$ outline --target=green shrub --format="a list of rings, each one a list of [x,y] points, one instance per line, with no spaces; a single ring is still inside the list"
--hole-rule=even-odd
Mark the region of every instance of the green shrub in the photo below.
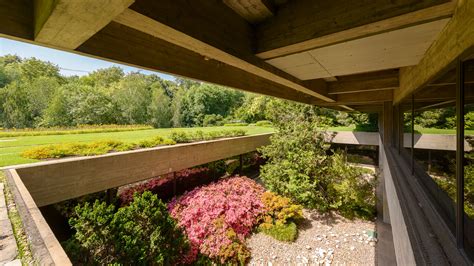
[[[187,253],[189,246],[187,241],[175,222],[169,215],[165,204],[149,191],[139,195],[135,195],[134,201],[129,205],[121,208],[116,211],[113,205],[108,206],[104,203],[97,201],[92,205],[88,203],[76,206],[76,216],[70,219],[70,223],[76,232],[71,240],[66,243],[65,247],[69,254],[77,254],[78,250],[86,255],[78,258],[87,264],[103,264],[118,263],[128,265],[170,265],[177,264],[182,257]]]
[[[289,242],[294,242],[296,239],[298,235],[298,230],[296,224],[293,222],[289,222],[291,223],[285,224],[274,225],[272,226],[267,228],[263,227],[260,228],[261,231],[266,234],[280,241]]]
[[[332,165],[331,170],[327,175],[330,175],[328,179],[333,181],[328,185],[328,194],[330,195],[331,205],[331,209],[336,209],[343,215],[349,218],[358,217],[368,219],[375,217],[375,182],[366,179],[364,176],[370,174],[370,170],[352,166],[346,163],[341,153],[335,153],[331,158]]]
[[[268,191],[262,194],[261,199],[266,211],[262,218],[262,222],[259,226],[259,228],[262,232],[271,236],[278,240],[290,242],[296,240],[298,231],[295,222],[303,219],[302,210],[303,209],[301,205],[293,204],[289,198],[283,197]]]
[[[219,114],[212,114],[208,115],[205,115],[203,121],[203,125],[204,127],[215,126],[222,126],[223,124],[224,118]]]
[[[190,135],[183,131],[174,131],[170,133],[169,137],[177,143],[184,143],[191,142],[191,140]]]
[[[21,155],[26,158],[35,159],[40,159],[61,158],[71,156],[88,156],[104,154],[114,151],[125,151],[137,148],[148,148],[163,145],[173,145],[177,143],[170,139],[165,139],[159,136],[153,138],[141,141],[137,144],[129,143],[125,143],[121,141],[111,140],[101,140],[89,143],[69,143],[55,144],[35,147],[24,151]]]
[[[159,136],[153,138],[140,141],[137,145],[138,147],[143,148],[148,148],[155,147],[161,145],[172,145],[176,144],[176,142],[170,139],[164,139],[163,137]]]
[[[231,130],[223,131],[224,133],[223,135],[227,137],[235,137],[242,136],[246,135],[246,131],[242,129],[235,129]]]
[[[185,143],[195,141],[211,140],[214,139],[226,137],[233,137],[242,136],[246,135],[246,131],[241,129],[229,129],[231,130],[212,131],[206,132],[198,130],[194,132],[176,131],[171,132],[170,137],[173,140],[177,143]]]
[[[269,127],[273,126],[272,122],[267,120],[260,120],[262,121],[257,121],[255,124],[256,126]]]
[[[236,126],[248,126],[248,123],[240,122],[238,123],[227,123],[223,125],[226,126],[231,126],[229,127]]]
[[[319,129],[317,117],[310,118],[301,116],[288,118],[277,125],[278,129],[271,139],[271,144],[260,149],[264,158],[268,158],[267,164],[261,167],[261,178],[269,189],[279,194],[290,198],[302,205],[322,211],[339,210],[343,215],[351,217],[358,216],[366,218],[371,218],[375,212],[374,207],[375,198],[374,191],[374,184],[364,179],[364,172],[353,166],[346,164],[341,155],[329,155],[329,145],[325,142],[326,134]]]

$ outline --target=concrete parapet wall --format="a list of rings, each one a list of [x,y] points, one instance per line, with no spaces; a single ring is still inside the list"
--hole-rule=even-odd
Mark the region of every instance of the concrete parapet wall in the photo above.
[[[384,201],[388,206],[388,210],[384,206],[384,220],[387,215],[392,228],[393,239],[397,264],[398,265],[416,265],[415,257],[414,254],[407,228],[406,219],[404,216],[400,203],[399,194],[394,183],[392,174],[382,142],[380,140],[380,146],[379,161],[382,168],[382,172],[384,185]],[[387,210],[389,215],[385,214]]]
[[[257,135],[181,144],[131,151],[114,153],[103,155],[59,160],[44,162],[21,166],[15,168],[36,203],[39,207],[88,194],[128,184],[191,167],[253,151],[260,147],[270,143],[269,138],[271,134]]]

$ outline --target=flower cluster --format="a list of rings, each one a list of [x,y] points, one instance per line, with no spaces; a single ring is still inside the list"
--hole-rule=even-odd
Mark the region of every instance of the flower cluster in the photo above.
[[[191,190],[198,186],[209,183],[216,180],[218,175],[214,171],[204,167],[194,168],[186,169],[176,172],[176,176],[172,173],[151,179],[146,182],[137,185],[124,190],[120,193],[119,198],[122,206],[128,206],[133,199],[135,193],[141,194],[145,191],[150,191],[158,196],[161,200],[170,200],[174,195],[174,191],[178,195]]]
[[[265,189],[250,178],[237,176],[224,179],[193,190],[171,201],[168,206],[171,216],[178,220],[178,225],[184,229],[191,243],[191,248],[193,252],[190,256],[191,260],[196,258],[198,252],[220,263],[243,263],[249,258],[250,253],[244,244],[246,238],[257,224],[265,209],[261,199]]]

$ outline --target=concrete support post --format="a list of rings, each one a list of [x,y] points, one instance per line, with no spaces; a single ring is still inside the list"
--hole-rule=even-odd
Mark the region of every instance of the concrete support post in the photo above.
[[[388,147],[393,145],[393,130],[394,125],[393,120],[393,105],[391,101],[386,101],[388,102],[384,102],[383,111],[382,113],[379,113],[379,130],[381,137],[384,146]],[[379,163],[380,175],[378,184],[377,189],[377,195],[378,201],[377,208],[379,212],[382,212],[382,218],[385,223],[390,223],[390,219],[388,207],[388,202],[385,187],[383,173],[384,173],[382,158],[383,149],[379,145]]]
[[[393,105],[391,101],[386,101],[385,103],[384,101],[383,116],[383,141],[386,147],[391,146],[392,146],[393,134]]]

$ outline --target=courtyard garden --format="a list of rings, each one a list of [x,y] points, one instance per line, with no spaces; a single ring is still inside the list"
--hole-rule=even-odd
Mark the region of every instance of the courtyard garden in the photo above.
[[[244,155],[242,170],[235,163],[237,158],[229,158],[117,188],[111,198],[102,192],[55,204],[54,208],[70,225],[70,234],[61,243],[74,264],[86,265],[119,263],[126,264],[179,265],[185,264],[208,265],[235,265],[273,263],[374,263],[376,238],[374,221],[375,215],[375,177],[374,172],[347,164],[344,153],[332,149],[324,141],[326,133],[319,128],[317,115],[302,116],[298,115],[282,119],[271,139],[271,144],[262,148],[257,152]],[[196,139],[196,133],[172,133],[168,138],[175,142],[188,142]]]

